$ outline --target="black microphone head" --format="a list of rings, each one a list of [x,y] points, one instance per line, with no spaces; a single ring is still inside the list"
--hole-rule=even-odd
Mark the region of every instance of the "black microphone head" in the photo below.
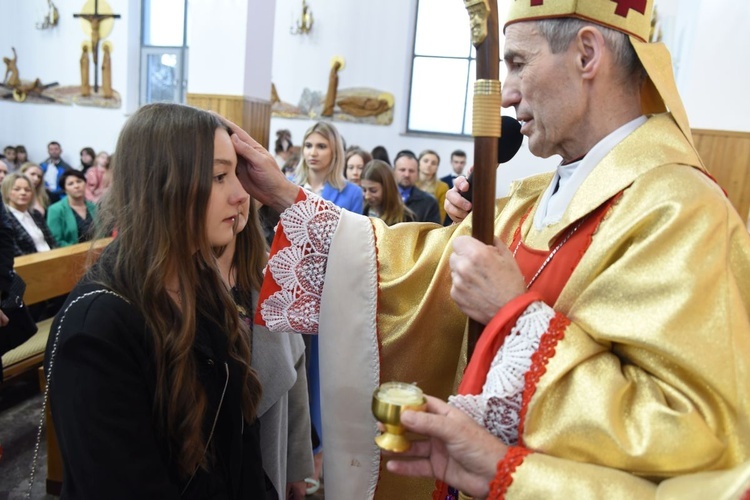
[[[498,141],[498,163],[504,163],[512,159],[519,150],[523,140],[523,136],[521,133],[521,125],[519,121],[509,116],[502,116],[501,127],[501,136]]]
[[[498,163],[504,163],[512,159],[519,150],[523,140],[523,136],[520,131],[522,126],[519,121],[509,116],[502,116],[501,125],[501,136],[498,140]],[[469,182],[469,190],[460,194],[469,201],[472,201],[473,191],[472,187],[473,179],[473,170],[466,180]]]

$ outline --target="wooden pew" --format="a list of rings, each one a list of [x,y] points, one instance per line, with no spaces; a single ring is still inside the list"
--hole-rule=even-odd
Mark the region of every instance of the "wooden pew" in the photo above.
[[[70,246],[18,257],[14,261],[14,269],[23,278],[27,286],[23,301],[29,306],[69,293],[81,277],[91,243],[83,243]],[[37,324],[38,332],[26,342],[2,356],[3,368],[3,377],[6,381],[37,367],[43,362],[45,347],[53,319],[48,319]],[[111,239],[97,241],[97,247],[104,247]]]
[[[14,258],[14,269],[24,280],[27,286],[24,296],[24,302],[28,305],[36,304],[52,298],[67,294],[72,290],[83,274],[92,244],[88,242]],[[38,369],[40,385],[43,393],[46,385],[42,364],[53,318],[37,322],[38,332],[23,344],[2,355],[4,381],[6,381],[34,369]],[[47,438],[47,493],[59,495],[62,482],[62,462],[48,406],[46,416]],[[102,248],[110,242],[111,237],[96,241],[94,245],[97,250]]]

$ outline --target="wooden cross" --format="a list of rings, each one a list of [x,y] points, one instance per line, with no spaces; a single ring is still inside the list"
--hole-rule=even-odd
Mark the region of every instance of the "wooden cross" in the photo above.
[[[100,37],[100,25],[101,21],[109,18],[118,19],[122,16],[118,14],[106,14],[98,12],[98,8],[99,0],[94,0],[94,13],[85,13],[73,14],[74,18],[82,18],[88,21],[91,27],[91,49],[95,68],[94,71],[94,91],[98,92],[99,89],[98,82],[99,67],[98,62],[98,53]]]

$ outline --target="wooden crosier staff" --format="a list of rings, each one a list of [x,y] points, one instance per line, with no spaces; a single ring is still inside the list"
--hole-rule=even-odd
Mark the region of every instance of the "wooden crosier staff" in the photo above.
[[[476,79],[473,100],[473,111],[472,134],[474,138],[474,174],[472,207],[472,236],[486,244],[492,244],[494,237],[494,223],[496,170],[498,162],[498,140],[501,134],[501,87],[499,79],[499,50],[497,0],[464,0],[470,19],[472,42],[476,50]],[[470,319],[468,334],[467,357],[470,359],[478,339],[485,325]]]

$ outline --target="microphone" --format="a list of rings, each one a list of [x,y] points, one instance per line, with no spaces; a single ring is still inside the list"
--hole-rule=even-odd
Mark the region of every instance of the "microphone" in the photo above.
[[[500,164],[508,162],[513,158],[520,148],[523,140],[523,136],[520,131],[522,126],[519,121],[509,116],[502,116],[501,128],[502,134],[498,141],[498,163]],[[461,192],[462,197],[469,201],[472,201],[473,171],[466,180],[469,182],[469,189],[465,192]]]

